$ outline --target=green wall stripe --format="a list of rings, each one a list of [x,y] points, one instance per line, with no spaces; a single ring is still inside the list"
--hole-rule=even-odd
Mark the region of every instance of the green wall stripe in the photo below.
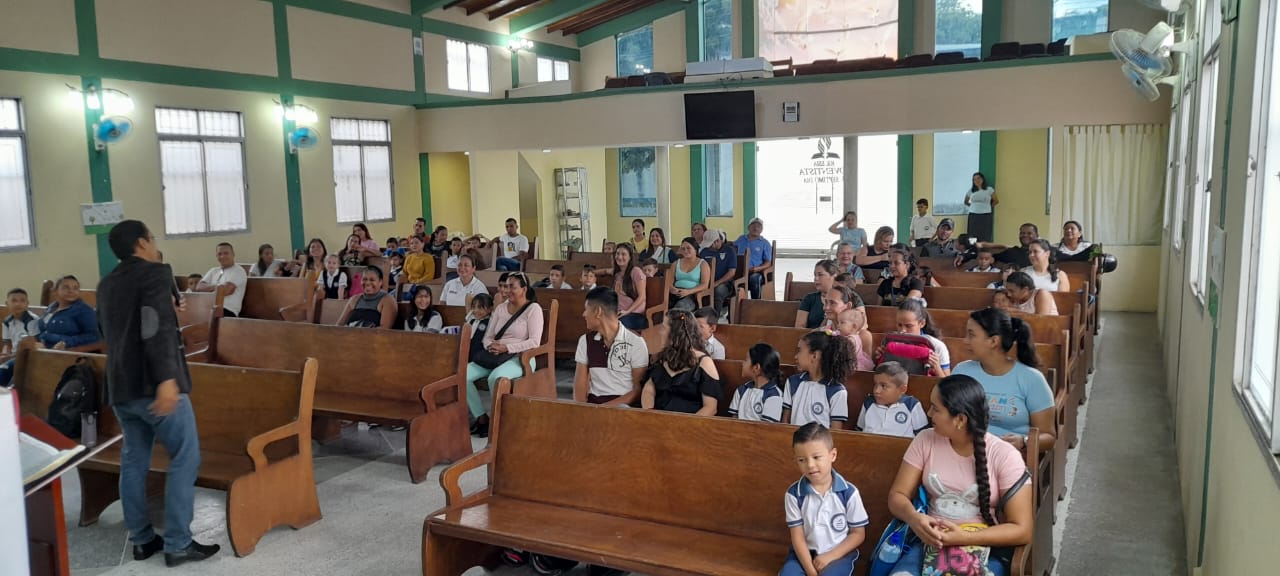
[[[83,110],[85,123],[89,172],[91,187],[91,198],[93,203],[109,202],[113,200],[112,185],[108,149],[97,150],[95,134],[95,128],[102,116],[102,110],[90,110],[86,106]],[[100,277],[106,276],[115,266],[118,261],[110,248],[106,234],[96,234],[96,242]],[[92,87],[101,90],[101,79],[94,77],[83,77],[81,83],[81,89],[87,91]]]
[[[756,19],[756,0],[740,0],[739,5],[741,36],[741,58],[748,58],[757,56]]]
[[[420,184],[421,204],[421,213],[426,222],[427,229],[434,229],[431,193],[429,153],[419,153],[419,159]]]
[[[513,52],[510,56],[510,65],[511,85],[512,89],[520,87],[519,60],[519,52]]]
[[[606,2],[608,0],[550,0],[549,2],[541,3],[508,20],[511,35],[519,36],[536,29],[541,28],[564,18],[590,9]]]
[[[508,35],[428,18],[422,18],[422,31],[468,42],[497,46],[505,49],[509,44],[510,39],[517,34]],[[581,55],[579,49],[542,42],[533,41],[534,46],[531,52],[544,56],[563,60],[580,61]]]
[[[684,4],[677,2],[663,2],[619,17],[577,34],[577,46],[582,47],[607,38],[642,27],[659,19],[686,9]]]
[[[706,146],[702,145],[688,145],[690,176],[690,214],[693,222],[703,222],[706,215],[705,164]]]
[[[283,138],[283,148],[290,242],[294,250],[305,249],[305,235],[299,160],[297,153],[290,149],[289,138],[290,134],[296,127],[295,121],[285,118],[281,118],[281,127]],[[275,45],[279,80],[277,83],[282,107],[292,106],[294,102],[294,94],[286,87],[292,87],[291,54],[287,5],[278,1],[273,4],[273,16],[275,35]]]
[[[415,17],[409,14],[384,9],[358,3],[339,0],[272,0],[278,6],[282,4],[299,8],[386,25],[412,29]]]
[[[100,55],[99,50],[96,13],[96,0],[75,0],[74,6],[78,45],[78,51],[82,58],[97,59]]]
[[[290,47],[287,13],[287,7],[284,3],[276,2],[273,6],[273,13],[274,33],[277,67],[277,77],[281,79],[292,79]]]
[[[915,0],[898,0],[898,53],[899,57],[910,55],[915,53],[915,31],[916,19]]]
[[[87,59],[76,55],[53,53],[0,47],[0,70],[54,74],[73,75],[80,75],[89,71],[93,66],[86,64]]]
[[[897,227],[899,238],[903,238],[900,232],[909,230],[914,204],[914,135],[899,135],[897,142],[897,210],[898,214]]]
[[[685,34],[686,62],[701,62],[705,43],[703,32],[703,16],[700,3],[692,2],[685,6]]]
[[[992,46],[1000,41],[1003,16],[1003,0],[983,0],[982,4],[981,33],[981,49],[982,57],[985,58],[990,55]]]
[[[757,216],[757,147],[755,142],[746,142],[742,144],[743,192],[743,233],[747,232],[746,227],[750,220]]]
[[[414,53],[414,70],[415,92],[420,100],[425,93],[425,70],[424,66],[425,54],[425,41],[423,38],[422,23],[422,19],[416,19],[415,25],[411,31],[412,35],[410,41],[414,44],[421,45],[423,49]]]
[[[411,12],[415,15],[420,15],[443,7],[448,4],[451,0],[411,0]]]
[[[981,131],[979,137],[979,169],[993,184],[996,190],[1000,190],[1000,183],[997,177],[997,131]],[[997,212],[994,219],[993,230],[999,230],[1001,225]],[[1012,191],[1005,191],[1012,194]]]

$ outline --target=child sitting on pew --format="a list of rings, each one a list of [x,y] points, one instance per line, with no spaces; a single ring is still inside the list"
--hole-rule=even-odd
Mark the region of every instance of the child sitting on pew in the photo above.
[[[1008,293],[1002,289],[998,289],[993,293],[992,302],[992,307],[998,309],[1006,311],[1015,311],[1016,309]]]
[[[570,290],[574,288],[565,279],[565,273],[564,266],[560,264],[556,264],[551,267],[547,281],[547,288],[555,289]]]
[[[1000,270],[995,264],[994,254],[991,248],[980,248],[977,253],[976,260],[976,265],[966,270],[969,272],[999,272]]]
[[[874,385],[873,392],[864,399],[861,412],[855,429],[870,433],[911,438],[929,426],[929,421],[919,400],[907,394],[909,378],[907,370],[898,362],[890,361],[881,364],[875,368]]]
[[[855,370],[862,371],[869,371],[874,369],[875,365],[867,351],[872,348],[872,336],[867,327],[865,307],[852,307],[846,309],[838,314],[834,327],[839,333],[850,341],[853,346],[855,361]]]
[[[660,277],[660,269],[658,261],[653,258],[647,258],[641,262],[641,268],[642,270],[648,278]]]
[[[430,287],[423,285],[413,287],[410,291],[412,295],[412,307],[409,317],[405,319],[404,329],[409,332],[430,333],[440,333],[443,327],[442,315],[434,309],[433,293]]]
[[[932,351],[927,357],[928,376],[939,377],[950,375],[951,365],[948,347],[940,340],[941,334],[933,323],[928,311],[920,299],[907,299],[899,306],[897,314],[897,333],[924,337],[929,341]],[[883,362],[885,353],[885,347],[882,343],[875,353],[876,362]]]
[[[814,422],[836,429],[845,429],[848,418],[847,391],[843,382],[854,366],[854,351],[848,339],[821,331],[814,331],[803,336],[798,343],[795,359],[799,373],[789,379],[785,388],[783,398],[783,421],[796,425],[802,425]]]
[[[0,358],[6,358],[3,364],[0,364],[0,387],[7,387],[11,382],[15,363],[12,357],[17,351],[20,341],[26,337],[38,337],[40,333],[39,318],[28,310],[29,302],[28,294],[23,288],[14,288],[7,293],[6,302],[8,316],[3,319],[3,341],[0,345]]]
[[[603,253],[608,254],[613,254],[616,249],[616,243],[612,241],[605,241],[602,249]]]
[[[580,278],[580,289],[588,292],[596,287],[596,267],[592,264],[584,264],[583,267]]]
[[[791,549],[778,576],[832,576],[853,574],[858,548],[864,541],[869,518],[858,489],[831,468],[838,455],[830,431],[817,422],[811,422],[796,430],[793,436],[793,453],[802,477],[787,489],[785,497],[785,515],[791,538]]]
[[[1004,283],[1013,272],[1017,271],[1017,267],[1011,264],[997,265],[998,270],[992,270],[994,271],[998,271],[1002,274],[1000,280],[987,284],[987,289],[1003,289]]]
[[[194,291],[194,289],[203,278],[203,275],[198,273],[188,274],[188,291]]]
[[[397,252],[390,255],[388,276],[393,282],[400,277],[403,271],[404,256],[398,252]]]
[[[726,356],[725,346],[715,338],[715,334],[716,326],[719,316],[712,307],[701,307],[693,313],[702,336],[706,343],[706,350],[713,360],[724,360]]]
[[[470,350],[483,349],[483,338],[489,324],[491,314],[494,307],[494,302],[492,296],[486,292],[473,296],[468,306],[468,310],[465,320],[471,330],[471,337]]]
[[[340,257],[336,254],[331,253],[325,257],[323,269],[317,279],[317,283],[324,291],[324,299],[341,299],[347,297],[347,289],[350,283],[346,273],[340,269]]]
[[[749,349],[748,373],[752,379],[739,386],[734,392],[728,412],[730,416],[740,420],[774,422],[780,422],[782,418],[782,392],[780,388],[782,381],[780,366],[780,356],[773,347],[765,343],[757,343]]]

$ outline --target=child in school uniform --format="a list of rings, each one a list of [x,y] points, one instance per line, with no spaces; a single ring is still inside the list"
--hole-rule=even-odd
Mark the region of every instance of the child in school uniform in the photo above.
[[[468,306],[468,310],[465,320],[471,330],[471,337],[470,350],[483,349],[483,339],[490,321],[490,316],[494,307],[494,302],[492,296],[486,292],[473,296]]]
[[[596,267],[591,264],[584,264],[580,277],[580,289],[584,291],[590,291],[596,287]]]
[[[572,290],[574,288],[565,279],[565,273],[563,265],[556,264],[551,267],[548,280],[548,288],[555,289]]]
[[[872,345],[872,336],[867,327],[865,307],[850,307],[840,312],[835,323],[835,327],[841,335],[850,340],[854,350],[855,359],[855,370],[862,371],[870,371],[874,369],[875,365],[870,356],[869,351]]]
[[[854,364],[854,352],[849,339],[821,331],[805,334],[799,341],[795,358],[797,368],[801,371],[788,380],[783,397],[783,421],[796,425],[802,425],[814,422],[836,429],[845,429],[848,419],[847,390],[843,383]]]
[[[350,284],[346,273],[340,269],[340,259],[338,255],[330,253],[324,260],[324,268],[317,278],[317,283],[324,291],[326,299],[341,299],[347,297],[347,288]]]
[[[782,383],[780,368],[780,356],[772,346],[764,343],[757,343],[748,350],[749,360],[748,372],[752,379],[744,383],[735,390],[728,412],[730,416],[741,420],[773,422],[780,422],[782,417],[782,393],[779,385]]]
[[[837,453],[830,431],[817,422],[810,422],[793,433],[793,450],[797,466],[803,476],[788,488],[785,495],[785,515],[791,538],[791,549],[778,576],[846,576],[854,572],[854,565],[859,558],[858,549],[865,539],[869,518],[857,488],[832,469]]]
[[[443,327],[442,318],[439,312],[435,310],[433,292],[429,286],[422,285],[413,287],[410,291],[412,295],[411,299],[413,303],[409,317],[405,319],[404,329],[411,332],[428,333],[440,333]]]
[[[929,421],[920,402],[912,396],[907,394],[909,376],[907,370],[897,362],[889,361],[881,364],[875,368],[873,393],[863,401],[862,410],[858,419],[856,429],[864,432],[911,438],[929,426]]]
[[[694,316],[703,338],[706,342],[707,353],[711,356],[713,360],[723,360],[726,356],[725,346],[715,338],[715,334],[716,326],[719,316],[712,307],[702,307],[694,312]]]
[[[990,248],[979,248],[976,259],[976,265],[966,270],[969,272],[996,272],[1000,271],[995,262],[994,254]]]
[[[15,366],[15,362],[12,356],[16,354],[20,341],[26,337],[38,337],[40,333],[39,317],[30,312],[28,308],[29,303],[28,294],[23,288],[13,288],[6,294],[6,304],[8,316],[3,319],[3,340],[0,344],[0,357],[8,357],[0,366],[0,387],[8,386],[11,382]]]

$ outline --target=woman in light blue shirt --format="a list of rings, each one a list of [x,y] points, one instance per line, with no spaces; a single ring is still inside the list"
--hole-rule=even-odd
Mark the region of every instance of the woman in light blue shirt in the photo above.
[[[952,374],[963,374],[974,378],[982,384],[987,396],[990,410],[989,431],[1022,450],[1026,445],[1028,428],[1033,426],[1039,429],[1040,450],[1051,450],[1056,439],[1054,394],[1040,370],[1030,326],[1019,318],[1010,316],[1002,310],[987,308],[970,313],[965,339],[974,359],[959,363],[952,369]],[[1010,358],[1009,354],[1015,343],[1017,348],[1016,358]]]
[[[848,211],[842,219],[832,224],[829,228],[830,233],[840,235],[840,244],[850,244],[853,248],[855,253],[866,243],[867,235],[865,230],[857,226],[857,215],[855,211]]]
[[[991,242],[993,238],[994,220],[993,215],[994,207],[999,204],[999,198],[983,173],[977,171],[973,174],[971,190],[966,193],[964,204],[968,207],[968,234],[983,242]]]

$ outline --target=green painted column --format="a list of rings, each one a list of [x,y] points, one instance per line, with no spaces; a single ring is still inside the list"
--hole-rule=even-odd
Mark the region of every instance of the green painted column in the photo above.
[[[982,0],[982,9],[981,54],[984,59],[990,55],[992,46],[1000,41],[1003,16],[1003,8],[1004,0]]]
[[[85,107],[84,112],[92,203],[112,202],[113,194],[108,150],[105,147],[99,151],[95,137],[96,127],[104,114],[101,108],[93,109]],[[106,234],[96,234],[96,241],[100,276],[106,276],[115,266],[118,261],[111,249]],[[102,83],[100,77],[83,77],[81,89],[87,92],[92,89],[101,94]]]
[[[302,189],[298,154],[290,148],[289,135],[297,127],[295,122],[287,118],[281,118],[282,129],[286,192],[289,218],[290,241],[294,250],[305,249],[306,243],[302,202]],[[277,65],[277,73],[283,86],[293,86],[292,78],[287,11],[287,6],[281,2],[274,2],[273,12]],[[281,109],[287,109],[294,104],[294,94],[280,94]]]
[[[909,229],[914,207],[914,135],[899,135],[897,143],[897,188],[897,223],[898,237],[902,238],[902,232]]]
[[[979,171],[983,173],[999,192],[1000,183],[996,177],[997,167],[997,140],[998,133],[994,131],[981,131],[979,138]],[[998,237],[1001,224],[999,216],[1001,212],[997,209],[993,211],[993,236]]]
[[[704,221],[706,214],[705,163],[705,145],[691,145],[687,147],[689,156],[690,178],[690,214],[693,221],[698,222]]]
[[[519,60],[519,52],[514,50],[511,54],[511,84],[513,89],[520,87]]]
[[[686,32],[685,36],[686,62],[701,62],[705,40],[703,34],[701,3],[697,2],[691,2],[685,6],[685,20]]]
[[[743,192],[743,233],[745,233],[747,223],[757,217],[757,147],[755,142],[747,142],[742,144]]]
[[[741,45],[740,58],[749,58],[757,56],[756,19],[757,9],[756,0],[740,0],[739,5],[740,22],[741,34],[740,39]]]
[[[423,22],[422,18],[415,18],[412,30],[413,35],[411,40],[415,48],[414,57],[414,68],[415,92],[417,93],[419,102],[425,102],[425,78],[424,59],[425,43],[423,39]]]
[[[430,172],[429,157],[428,153],[419,153],[419,159],[421,210],[422,216],[426,221],[426,229],[434,229],[431,195]]]
[[[901,57],[915,53],[915,21],[916,17],[915,0],[898,0],[898,12],[899,16],[898,25],[898,56]]]

